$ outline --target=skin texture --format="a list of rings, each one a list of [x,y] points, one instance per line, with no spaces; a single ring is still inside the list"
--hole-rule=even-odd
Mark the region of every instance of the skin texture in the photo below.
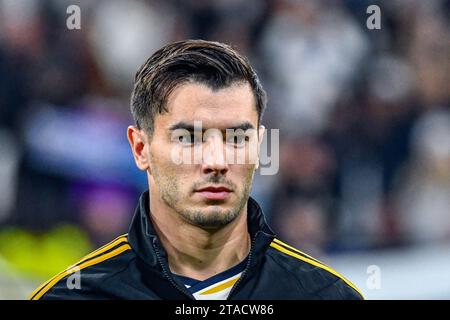
[[[152,136],[134,126],[128,127],[127,134],[137,167],[147,173],[150,192],[150,206],[151,216],[160,239],[169,256],[169,266],[172,272],[200,280],[204,280],[237,264],[247,256],[250,248],[250,242],[247,224],[247,203],[257,163],[254,159],[258,157],[260,145],[264,132],[264,127],[260,126],[257,132],[258,116],[255,106],[255,100],[248,83],[237,82],[225,88],[213,90],[203,84],[190,82],[180,85],[170,94],[167,104],[168,112],[155,117],[154,128]],[[243,124],[251,125],[255,129],[246,142],[240,144],[230,143],[224,131],[228,128],[238,127]],[[194,125],[194,121],[201,121],[203,130],[211,129],[195,143],[190,143],[183,132],[173,126],[180,123]],[[232,191],[226,199],[220,200],[207,199],[197,190],[209,186],[224,186]],[[243,146],[246,151],[245,163],[237,162],[235,157],[227,158],[230,154],[234,156]],[[187,154],[191,162],[178,164],[174,159],[180,159],[181,154]],[[249,149],[257,150],[253,153],[249,153]],[[199,161],[192,161],[196,157]]]

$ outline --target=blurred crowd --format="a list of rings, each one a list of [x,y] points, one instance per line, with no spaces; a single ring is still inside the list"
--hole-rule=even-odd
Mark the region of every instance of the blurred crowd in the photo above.
[[[397,0],[391,1],[337,0],[168,0],[162,1],[126,0],[0,0],[0,242],[0,256],[32,274],[53,273],[74,262],[73,257],[80,255],[80,246],[87,251],[127,231],[139,194],[147,188],[146,175],[136,170],[126,137],[126,126],[132,123],[129,101],[135,71],[156,49],[170,42],[187,38],[198,38],[228,43],[250,58],[270,99],[262,122],[268,128],[280,128],[280,171],[274,176],[255,175],[253,196],[260,201],[269,221],[281,239],[316,256],[336,252],[412,246],[422,243],[450,243],[450,0]],[[43,253],[63,243],[66,260],[44,270],[33,270],[34,265],[20,264],[20,252],[37,250],[30,259],[49,261]],[[77,4],[81,10],[81,30],[69,30],[66,25],[67,6]],[[368,30],[366,9],[373,3],[381,8],[381,29]],[[62,239],[69,229],[67,242]]]

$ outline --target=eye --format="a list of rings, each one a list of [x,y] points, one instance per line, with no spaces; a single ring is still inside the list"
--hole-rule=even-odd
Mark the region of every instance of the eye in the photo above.
[[[245,143],[249,141],[249,137],[247,135],[243,134],[231,134],[227,139],[227,144],[231,144],[235,146],[236,147],[241,147],[245,145]]]
[[[192,133],[187,133],[178,136],[177,139],[179,143],[185,146],[190,146],[194,144],[198,144],[202,140],[194,134]]]

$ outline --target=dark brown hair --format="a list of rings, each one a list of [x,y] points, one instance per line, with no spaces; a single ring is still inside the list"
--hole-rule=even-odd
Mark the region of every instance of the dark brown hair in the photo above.
[[[167,45],[157,51],[140,67],[135,76],[135,81],[131,99],[131,111],[135,122],[139,129],[144,129],[149,133],[153,132],[154,116],[168,111],[166,107],[167,99],[172,91],[181,84],[192,81],[204,84],[214,90],[227,87],[236,82],[249,82],[255,98],[259,126],[266,104],[266,94],[261,85],[257,75],[246,58],[241,55],[228,45],[216,42],[201,40],[184,40]]]

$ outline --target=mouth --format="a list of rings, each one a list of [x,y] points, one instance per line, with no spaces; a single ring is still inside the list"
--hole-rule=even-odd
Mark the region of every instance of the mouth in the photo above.
[[[229,197],[232,192],[233,191],[223,186],[209,186],[204,188],[203,188],[196,191],[196,193],[200,194],[203,197],[209,200],[224,200]]]

